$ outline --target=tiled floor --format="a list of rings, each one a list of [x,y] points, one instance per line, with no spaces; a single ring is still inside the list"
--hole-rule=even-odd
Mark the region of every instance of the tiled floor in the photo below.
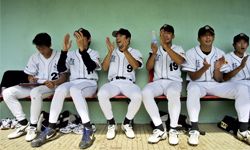
[[[203,130],[207,132],[205,136],[200,136],[200,144],[195,147],[187,145],[187,137],[184,133],[180,134],[180,141],[179,145],[175,146],[170,146],[167,140],[161,141],[157,144],[152,145],[147,143],[147,140],[152,131],[149,125],[135,125],[134,130],[135,128],[136,138],[134,139],[129,139],[125,137],[120,128],[119,128],[117,136],[114,140],[106,140],[106,125],[97,125],[96,139],[93,145],[88,150],[169,150],[176,150],[174,149],[183,150],[190,150],[194,149],[201,150],[250,150],[250,146],[238,140],[233,136],[224,132],[221,129],[217,128],[215,124],[203,124],[199,127]],[[81,138],[81,135],[67,134],[68,135],[63,135],[59,138],[55,140],[45,144],[35,150],[75,150],[79,149],[78,144]],[[12,131],[10,130],[0,130],[0,150],[26,150],[33,149],[28,142],[24,141],[24,136],[16,139],[10,140],[7,139],[7,135]]]

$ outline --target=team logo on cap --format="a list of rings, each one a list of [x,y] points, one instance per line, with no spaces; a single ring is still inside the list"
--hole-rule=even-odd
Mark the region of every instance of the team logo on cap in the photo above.
[[[208,30],[211,28],[208,26],[206,26],[205,29]]]
[[[242,37],[245,35],[242,33],[239,35]]]

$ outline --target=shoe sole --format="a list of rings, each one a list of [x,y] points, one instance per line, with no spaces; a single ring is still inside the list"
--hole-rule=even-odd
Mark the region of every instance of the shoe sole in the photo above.
[[[188,142],[189,145],[192,146],[198,146],[198,144],[192,144]]]

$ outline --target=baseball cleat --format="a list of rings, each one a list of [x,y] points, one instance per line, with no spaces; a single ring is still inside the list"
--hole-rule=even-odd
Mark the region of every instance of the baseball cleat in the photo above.
[[[107,130],[106,138],[109,140],[114,139],[116,135],[117,125],[113,124],[112,125],[108,125],[108,132]]]
[[[242,132],[241,133],[238,129],[237,134],[237,139],[238,139],[245,142],[250,145],[250,131],[249,130]]]
[[[153,133],[148,139],[148,143],[152,144],[156,144],[157,143],[161,140],[163,140],[167,138],[167,135],[165,131],[162,131],[158,129],[155,129],[154,128]]]
[[[121,127],[121,128],[124,132],[128,138],[133,139],[135,136],[134,132],[132,128],[132,125],[130,124],[124,124],[126,125],[122,124]]]
[[[89,128],[84,127],[83,131],[83,135],[80,143],[79,144],[79,148],[81,149],[85,149],[91,146],[95,140],[95,138],[94,133],[92,129],[87,129]]]
[[[9,134],[8,137],[10,139],[18,138],[19,137],[25,134],[26,133],[26,129],[29,125],[29,123],[26,125],[22,125],[18,123],[16,126],[16,127],[15,131]]]
[[[25,137],[25,140],[29,142],[36,138],[37,134],[37,130],[36,127],[30,126],[29,127],[28,126],[26,130],[27,132],[27,133]]]
[[[169,137],[168,141],[169,139],[169,144],[172,145],[177,145],[179,142],[179,137],[178,139],[179,132],[175,129],[170,129],[168,135],[169,133]]]
[[[44,144],[48,141],[53,140],[56,135],[56,130],[48,127],[37,136],[39,137],[37,137],[31,142],[31,146],[34,147],[39,147]]]
[[[188,145],[189,144],[193,146],[197,146],[199,142],[199,138],[200,132],[196,130],[193,130],[189,131]]]

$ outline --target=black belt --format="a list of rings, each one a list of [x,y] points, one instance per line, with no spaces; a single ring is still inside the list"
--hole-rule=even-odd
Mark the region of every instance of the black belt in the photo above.
[[[93,80],[98,80],[94,78],[78,78],[76,79],[80,79]]]
[[[116,80],[121,80],[119,79],[123,80],[127,80],[132,81],[134,80],[121,76],[117,76],[113,78],[112,77],[111,81]]]

